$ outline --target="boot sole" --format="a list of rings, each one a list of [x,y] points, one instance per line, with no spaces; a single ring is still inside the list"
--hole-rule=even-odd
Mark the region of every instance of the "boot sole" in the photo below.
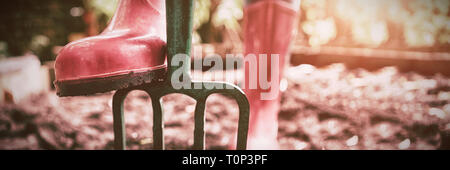
[[[137,73],[135,72],[131,72],[124,74],[104,77],[84,79],[73,80],[57,81],[54,82],[58,96],[62,97],[75,96],[81,96],[92,95],[98,93],[103,93],[115,90],[125,89],[126,88],[154,82],[162,81],[165,77],[166,71],[166,67]]]

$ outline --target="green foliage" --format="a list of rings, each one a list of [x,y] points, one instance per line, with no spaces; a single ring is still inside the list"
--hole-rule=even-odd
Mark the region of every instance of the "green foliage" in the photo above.
[[[238,21],[242,19],[243,17],[243,8],[244,2],[241,0],[222,0],[219,5],[217,10],[213,15],[212,22],[215,27],[225,26],[228,29],[235,31],[239,31],[240,29],[240,25]]]
[[[6,43],[7,49],[6,56],[18,56],[30,51],[39,56],[42,61],[49,60],[53,60],[55,56],[54,52],[52,51],[54,46],[59,46],[64,45],[68,42],[67,37],[72,32],[83,32],[85,27],[82,17],[79,16],[75,17],[71,15],[70,10],[74,7],[83,7],[82,1],[78,0],[69,1],[53,0],[15,0],[13,1],[2,1],[0,5],[0,35],[0,42]]]
[[[116,9],[118,4],[118,0],[85,0],[85,4],[88,4],[89,6],[94,8],[96,13],[99,15],[105,14],[104,15],[108,16],[108,19],[111,19]]]
[[[207,22],[210,18],[210,12],[211,4],[211,0],[195,0],[194,3],[195,4],[194,7],[194,29],[196,29],[203,24]]]
[[[408,1],[400,0],[319,0],[303,0],[301,5],[305,20],[302,23],[302,29],[308,36],[310,45],[314,46],[326,44],[337,37],[350,36],[352,40],[355,44],[371,47],[377,47],[395,39],[401,41],[404,46],[415,48],[424,47],[429,47],[450,44],[450,18],[449,14],[450,4],[450,0],[410,0]],[[350,35],[337,35],[339,31],[346,30],[345,28],[337,27],[348,24]],[[401,35],[394,34],[395,30],[392,29],[394,24],[400,26]]]
[[[222,42],[224,29],[234,32],[238,34],[240,31],[240,21],[243,16],[243,10],[244,0],[195,0],[194,25],[194,30],[193,39],[194,43],[209,43]]]

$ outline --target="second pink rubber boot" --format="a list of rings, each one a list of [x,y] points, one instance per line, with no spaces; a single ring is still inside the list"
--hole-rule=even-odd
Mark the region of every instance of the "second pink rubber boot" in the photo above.
[[[298,15],[299,1],[293,0],[289,1],[275,0],[259,0],[247,5],[244,10],[244,29],[245,55],[252,54],[256,55],[259,64],[259,54],[266,54],[268,58],[267,66],[258,64],[258,74],[260,68],[267,69],[268,76],[268,80],[277,80],[276,85],[264,90],[258,80],[256,89],[251,89],[248,87],[243,87],[246,94],[250,104],[250,117],[248,138],[247,149],[279,149],[277,140],[278,126],[278,113],[280,109],[280,99],[279,84],[282,77],[285,64],[285,60],[287,55],[289,47],[293,38],[293,32],[297,21]],[[252,78],[250,67],[245,67],[245,84],[249,85],[254,78]],[[278,68],[271,68],[271,54],[278,54]],[[268,100],[262,97],[262,93],[269,93],[272,89],[278,92]],[[271,70],[276,74],[272,75],[277,77],[271,77]]]

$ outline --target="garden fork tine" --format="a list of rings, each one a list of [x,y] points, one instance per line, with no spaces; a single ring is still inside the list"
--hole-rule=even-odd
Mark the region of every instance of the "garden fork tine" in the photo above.
[[[236,101],[239,107],[239,112],[238,132],[236,149],[241,150],[245,150],[246,148],[249,117],[249,104],[247,99],[244,93],[236,86],[232,84],[221,82],[192,82],[193,86],[197,83],[202,83],[199,85],[204,85],[202,89],[187,92],[186,95],[190,92],[194,92],[199,96],[195,98],[197,102],[195,113],[195,119],[194,142],[194,149],[204,149],[205,139],[204,127],[205,117],[204,115],[206,100],[209,95],[217,93],[231,95]],[[220,86],[224,88],[218,89],[208,89],[204,86],[215,87]]]
[[[133,90],[142,90],[147,92],[151,97],[153,109],[153,149],[164,149],[164,142],[163,131],[164,127],[163,118],[163,113],[161,99],[163,96],[174,93],[186,94],[196,100],[194,134],[194,149],[205,149],[205,134],[204,130],[205,118],[204,112],[207,98],[212,94],[219,93],[231,95],[236,101],[239,107],[239,112],[238,132],[236,149],[242,150],[246,149],[249,117],[249,104],[245,95],[241,89],[233,84],[222,82],[193,82],[189,75],[190,69],[190,60],[189,56],[191,47],[193,8],[193,0],[166,0],[167,30],[167,57],[168,69],[164,79],[151,82],[138,86],[131,87],[124,89],[118,90],[113,97],[113,109],[114,121],[115,149],[125,149],[126,145],[126,140],[123,107],[124,100],[129,92]],[[172,86],[171,81],[173,74],[177,69],[182,69],[184,74],[189,76],[183,78],[187,78],[187,82],[190,87],[202,87],[199,89],[176,89]],[[176,54],[186,54],[183,60],[184,65],[178,66],[171,66],[172,60]],[[206,86],[211,87],[223,87],[221,88],[206,88]]]

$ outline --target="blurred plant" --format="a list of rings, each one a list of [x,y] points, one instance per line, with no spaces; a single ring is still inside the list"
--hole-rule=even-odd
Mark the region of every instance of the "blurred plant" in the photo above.
[[[118,0],[85,0],[84,4],[85,3],[88,4],[97,10],[94,11],[99,14],[104,14],[109,17],[107,18],[110,19],[111,19],[116,9],[118,4]]]
[[[404,36],[407,43],[411,46],[433,46],[436,42],[443,43],[450,43],[450,18],[448,15],[450,5],[450,1],[446,0],[420,1],[419,0],[408,3],[407,9],[414,12],[410,12],[405,15],[405,25]]]
[[[238,32],[240,32],[240,24],[241,23],[237,22],[243,18],[243,5],[244,5],[242,0],[222,0],[219,5],[217,10],[213,15],[212,22],[215,27],[225,26],[228,29]]]
[[[193,43],[196,44],[201,43],[201,37],[199,33],[198,32],[199,27],[206,23],[210,20],[210,16],[211,0],[195,0],[194,4],[194,20],[193,27],[194,31],[193,36]]]
[[[240,26],[240,21],[243,16],[243,8],[244,2],[241,0],[195,0],[196,6],[195,14],[194,19],[194,29],[201,37],[201,41],[204,43],[223,42],[224,37],[226,40],[228,36],[230,36],[227,32],[232,32],[236,35],[239,40]]]
[[[337,17],[341,17],[342,20],[346,20],[352,23],[351,24],[352,38],[354,42],[367,46],[376,47],[387,41],[389,37],[388,28],[386,22],[383,17],[382,13],[387,4],[386,4],[384,0],[374,1],[348,0],[338,0],[336,5]]]
[[[95,28],[90,28],[93,29],[97,29],[95,30],[91,30],[98,33],[104,29],[105,29],[109,21],[110,21],[114,14],[117,7],[118,3],[119,0],[83,0],[85,7],[90,11],[88,12],[92,12],[94,16],[89,16],[92,18],[89,18],[85,17],[85,20],[92,20],[90,21],[86,21],[89,25],[89,23],[92,24],[91,27],[97,27]]]
[[[317,46],[325,44],[336,37],[336,27],[333,18],[326,16],[326,5],[327,5],[325,0],[303,0],[301,4],[301,8],[305,11],[306,15],[306,20],[302,24],[302,28],[303,32],[309,36],[308,43],[312,46]]]
[[[81,17],[71,15],[71,9],[84,6],[81,1],[40,0],[39,1],[31,0],[15,0],[13,1],[2,1],[0,5],[0,35],[0,41],[6,43],[5,47],[7,52],[3,55],[10,56],[19,56],[31,51],[39,57],[41,61],[54,60],[55,54],[52,47],[67,44],[67,36],[72,32],[84,32],[84,23]]]
[[[341,30],[343,25],[349,27],[348,32],[351,33],[352,43],[370,47],[377,47],[393,39],[401,39],[403,43],[409,47],[430,47],[436,45],[450,43],[450,19],[449,15],[450,1],[446,0],[432,0],[428,1],[420,0],[411,0],[407,1],[401,0],[338,0],[334,1],[320,0],[302,0],[302,11],[306,16],[302,24],[302,29],[308,36],[308,41],[311,46],[316,46],[326,44],[339,36],[348,36],[346,35],[337,35],[337,31],[340,34],[346,34],[347,30]],[[389,24],[397,24],[401,26],[402,35],[390,35],[394,30],[390,29]]]
[[[242,43],[240,25],[243,15],[243,8],[244,2],[241,0],[195,0],[194,25],[194,29],[193,42],[197,44],[203,43],[207,43],[215,47],[213,52],[220,54],[238,52],[242,50]]]
[[[49,46],[50,42],[50,40],[47,36],[43,35],[35,35],[34,37],[33,35],[30,45],[30,50],[38,54],[43,52],[41,51],[45,49],[45,47]]]
[[[7,55],[7,43],[2,41],[0,41],[0,60],[6,57]]]

